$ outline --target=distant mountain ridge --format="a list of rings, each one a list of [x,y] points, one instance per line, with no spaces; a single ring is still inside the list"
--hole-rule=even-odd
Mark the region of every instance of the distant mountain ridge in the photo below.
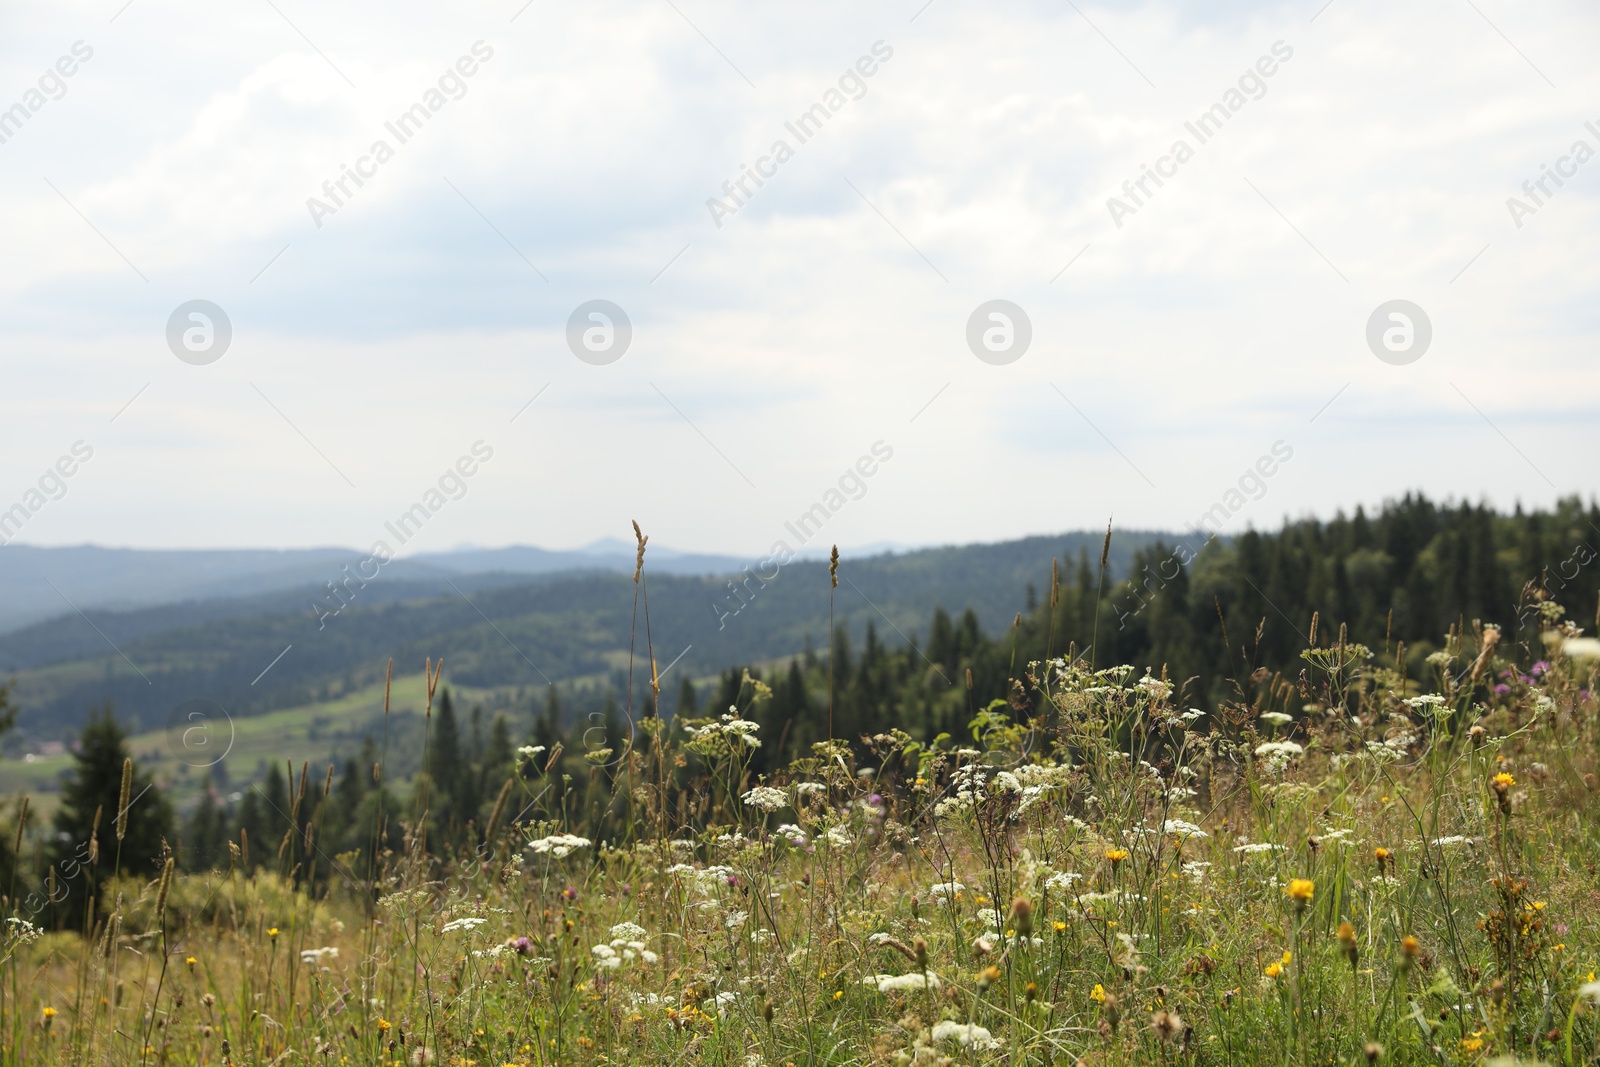
[[[0,635],[37,621],[90,608],[125,611],[178,603],[252,596],[317,585],[337,577],[345,564],[355,565],[366,554],[338,547],[282,550],[230,549],[131,549],[94,546],[43,547],[12,543],[0,549]],[[395,561],[393,575],[409,581],[437,581],[463,574],[537,575],[592,570],[631,572],[634,562],[633,545],[611,539],[573,550],[550,550],[529,546],[422,553]],[[665,548],[652,550],[652,568],[665,574],[711,574],[736,572],[743,562],[736,557],[678,552]]]
[[[20,584],[21,564],[43,565],[32,577],[59,601],[75,603],[0,636],[0,677],[14,676],[21,717],[13,742],[58,738],[82,724],[92,706],[109,701],[131,722],[159,723],[184,701],[208,698],[243,716],[328,699],[380,678],[387,657],[411,671],[427,656],[446,656],[454,680],[475,687],[541,691],[550,684],[616,687],[628,660],[633,599],[633,545],[565,553],[529,548],[471,549],[396,560],[331,616],[312,606],[359,552],[326,549],[279,553],[194,553],[202,567],[185,569],[185,553],[7,547],[0,556],[11,568],[0,581]],[[828,583],[825,560],[796,559],[765,580],[744,569],[754,562],[653,549],[646,560],[652,630],[661,667],[678,660],[678,672],[702,678],[734,664],[769,661],[828,644]],[[1036,596],[1047,595],[1052,557],[1062,563],[1063,579],[1081,556],[1097,562],[1104,532],[1083,532],[989,544],[922,549],[865,557],[846,554],[836,599],[836,622],[859,639],[871,624],[885,644],[900,645],[925,635],[935,607],[957,616],[970,608],[984,628],[998,633]],[[1110,576],[1125,575],[1134,553],[1166,535],[1127,530],[1112,538]],[[94,598],[156,599],[161,576],[189,598],[120,610],[94,606]],[[42,567],[83,561],[83,571],[59,580]],[[149,572],[142,584],[127,577],[126,566],[143,563]]]

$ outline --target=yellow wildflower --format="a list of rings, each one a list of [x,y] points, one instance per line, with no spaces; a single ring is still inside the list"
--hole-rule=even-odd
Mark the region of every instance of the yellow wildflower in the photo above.
[[[1096,983],[1090,994],[1091,998],[1097,1002],[1103,1003],[1106,998],[1106,993],[1102,984]]]
[[[1293,878],[1285,888],[1285,893],[1299,905],[1303,907],[1311,902],[1315,889],[1314,880],[1303,878]]]
[[[1119,864],[1128,858],[1129,854],[1126,849],[1117,848],[1113,848],[1105,851],[1105,858],[1114,865]]]
[[[1275,979],[1282,973],[1283,967],[1281,963],[1275,961],[1265,966],[1264,973],[1266,977]]]

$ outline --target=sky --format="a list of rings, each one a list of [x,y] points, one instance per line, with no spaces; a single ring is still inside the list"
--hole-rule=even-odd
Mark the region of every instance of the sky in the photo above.
[[[439,551],[463,543],[561,548],[627,535],[636,518],[657,545],[756,557],[821,504],[812,546],[972,542],[1102,526],[1187,530],[1205,515],[1230,534],[1423,490],[1432,497],[1547,506],[1561,496],[1591,497],[1599,373],[1600,74],[1588,53],[1600,15],[1576,2],[1374,1],[958,4],[955,0],[747,5],[712,0],[312,4],[250,0],[212,8],[150,0],[10,3],[0,33],[0,534],[20,542],[138,547],[364,547]],[[402,548],[385,526],[420,502],[428,515]]]

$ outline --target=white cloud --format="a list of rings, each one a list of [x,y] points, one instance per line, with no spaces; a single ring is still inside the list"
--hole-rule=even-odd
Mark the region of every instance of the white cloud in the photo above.
[[[1184,528],[1279,439],[1295,452],[1235,528],[1406,491],[1535,502],[1596,487],[1578,460],[1595,442],[1591,255],[1600,161],[1585,166],[1517,229],[1504,203],[1581,138],[1600,150],[1593,68],[1580,48],[1596,19],[1574,4],[1471,5],[1398,8],[1355,0],[1318,4],[962,7],[813,5],[788,12],[706,3],[633,5],[484,6],[464,13],[371,3],[337,11],[279,4],[325,59],[266,4],[206,12],[140,0],[112,21],[100,5],[22,5],[0,50],[0,104],[9,104],[80,38],[96,55],[0,152],[0,310],[8,362],[0,484],[18,486],[79,436],[98,448],[89,477],[29,526],[29,540],[133,544],[359,544],[475,439],[493,441],[497,458],[426,538],[575,545],[643,520],[663,544],[755,554],[878,438],[896,455],[827,533],[843,543],[951,541],[1097,524]],[[480,39],[495,55],[319,230],[305,206]],[[705,207],[880,39],[894,56],[719,229]],[[566,315],[593,296],[618,301],[634,320],[633,348],[611,367],[582,365],[564,347]],[[181,365],[164,346],[167,314],[195,296],[221,303],[234,323],[234,348],[209,368]],[[1033,319],[1033,349],[1007,368],[978,363],[963,341],[967,314],[994,296],[1017,301]],[[1411,367],[1380,364],[1362,340],[1371,310],[1395,296],[1421,303],[1434,323],[1433,349]],[[1281,40],[1294,54],[1205,145],[1185,130]],[[1183,137],[1195,154],[1118,229],[1105,205]],[[355,491],[264,401],[263,392],[357,485]],[[147,381],[150,389],[114,424],[106,421]],[[547,382],[550,390],[513,425],[509,418]]]

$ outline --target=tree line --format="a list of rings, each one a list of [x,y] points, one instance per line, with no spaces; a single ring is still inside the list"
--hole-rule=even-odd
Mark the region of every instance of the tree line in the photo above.
[[[365,883],[384,856],[402,847],[405,828],[424,831],[428,850],[442,856],[479,847],[485,821],[498,815],[506,826],[537,804],[602,839],[624,826],[629,752],[648,758],[661,731],[734,710],[756,722],[761,743],[749,759],[749,778],[774,775],[823,740],[838,739],[870,752],[874,737],[895,730],[927,743],[943,734],[960,741],[978,712],[1000,705],[1020,720],[1035,712],[1023,681],[1032,663],[1070,654],[1102,667],[1125,663],[1167,677],[1190,705],[1208,711],[1237,694],[1239,682],[1264,672],[1298,675],[1301,649],[1338,640],[1363,643],[1417,678],[1450,632],[1492,623],[1536,659],[1539,618],[1557,604],[1580,626],[1600,616],[1600,508],[1566,499],[1549,511],[1496,512],[1484,504],[1442,505],[1412,494],[1376,510],[1289,522],[1275,533],[1253,531],[1196,545],[1157,543],[1135,554],[1130,572],[1112,579],[1090,554],[1047,562],[1010,627],[986,635],[973,612],[936,609],[922,634],[868,624],[859,644],[841,627],[826,645],[775,663],[736,665],[712,680],[681,679],[675,697],[606,695],[600,709],[572,715],[555,686],[529,713],[521,747],[509,717],[474,709],[463,722],[447,689],[428,719],[424,770],[407,784],[384,781],[381,739],[315,766],[273,765],[233,803],[216,782],[181,819],[145,773],[133,768],[125,825],[115,826],[127,757],[122,729],[106,710],[84,729],[50,834],[35,834],[31,856],[20,832],[0,840],[0,872],[15,903],[22,887],[54,886],[53,916],[73,926],[94,887],[93,873],[114,862],[127,872],[148,873],[170,853],[186,868],[264,867],[316,886]],[[703,769],[692,761],[665,769],[675,819],[692,824],[707,803]],[[13,713],[0,693],[0,725]]]

